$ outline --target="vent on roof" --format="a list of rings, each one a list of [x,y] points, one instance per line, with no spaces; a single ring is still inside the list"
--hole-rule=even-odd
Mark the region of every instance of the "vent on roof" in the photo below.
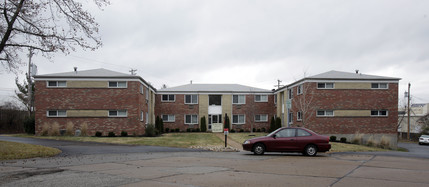
[[[77,75],[77,71],[78,67],[74,67],[74,71]]]

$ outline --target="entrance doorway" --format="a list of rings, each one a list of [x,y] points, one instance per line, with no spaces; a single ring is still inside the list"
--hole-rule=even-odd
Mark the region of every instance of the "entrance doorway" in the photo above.
[[[212,124],[215,124],[222,123],[222,116],[221,114],[218,114],[214,115],[209,115],[208,124],[208,130],[210,130],[211,132],[212,128]]]

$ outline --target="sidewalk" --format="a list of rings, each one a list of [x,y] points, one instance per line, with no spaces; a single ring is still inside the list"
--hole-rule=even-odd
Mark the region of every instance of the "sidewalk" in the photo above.
[[[233,140],[228,136],[227,137],[227,144],[230,146],[240,150],[240,151],[244,150],[242,148],[242,144],[237,142]],[[225,135],[222,133],[213,133],[222,140],[224,141],[225,139]]]

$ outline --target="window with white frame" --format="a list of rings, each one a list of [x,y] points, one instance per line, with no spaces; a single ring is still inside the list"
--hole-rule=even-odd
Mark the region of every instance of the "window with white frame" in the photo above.
[[[292,99],[293,97],[293,89],[288,89],[288,99]]]
[[[334,83],[317,83],[317,88],[320,89],[333,89],[334,87]]]
[[[109,81],[108,86],[110,88],[126,88],[127,86],[127,82],[125,81]]]
[[[142,110],[140,116],[140,121],[144,122],[142,121],[144,121],[144,112]]]
[[[144,124],[148,124],[149,122],[149,114],[150,113],[146,112],[146,123]]]
[[[109,110],[108,115],[110,117],[127,117],[127,110]]]
[[[266,95],[255,95],[255,102],[268,102],[268,96]]]
[[[232,115],[232,124],[245,124],[245,115],[239,114],[235,114],[237,115]]]
[[[185,95],[185,104],[198,104],[198,95]]]
[[[257,114],[259,115],[255,115],[255,122],[267,122],[268,120],[268,115],[266,114]]]
[[[288,114],[288,124],[293,124],[293,114],[294,113],[290,112]]]
[[[275,94],[274,97],[274,104],[277,104],[277,94]]]
[[[162,118],[163,122],[175,122],[175,115],[162,115]]]
[[[317,116],[334,116],[334,111],[332,110],[317,110]]]
[[[233,104],[245,104],[245,95],[233,95]]]
[[[388,116],[388,111],[386,110],[371,110],[371,116]]]
[[[140,85],[140,93],[144,95],[144,86],[142,85]]]
[[[150,92],[149,88],[146,88],[146,99],[148,102],[149,98]]]
[[[167,95],[162,95],[161,97],[161,101],[164,102],[174,102],[175,100],[175,95],[169,95],[165,94]]]
[[[185,115],[185,124],[198,124],[198,115]]]
[[[303,85],[301,84],[302,85],[298,85],[297,88],[297,95],[299,95],[303,93]]]
[[[388,84],[386,83],[372,83],[371,86],[372,89],[388,89]]]
[[[48,110],[47,113],[47,117],[67,117],[67,114],[66,110]]]
[[[47,86],[50,87],[66,87],[67,83],[66,85],[66,81],[48,81]]]
[[[300,112],[299,110],[297,113],[297,121],[302,121],[302,116],[303,118],[302,114],[301,110]]]

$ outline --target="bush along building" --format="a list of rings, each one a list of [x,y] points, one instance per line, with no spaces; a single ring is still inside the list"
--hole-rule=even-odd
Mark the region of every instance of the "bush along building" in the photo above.
[[[190,84],[157,90],[139,76],[120,73],[104,69],[87,70],[35,76],[36,86],[35,98],[36,116],[36,134],[42,134],[49,130],[64,130],[71,126],[75,129],[87,131],[89,135],[94,135],[98,131],[106,135],[109,131],[119,135],[122,130],[132,134],[140,135],[144,133],[147,124],[154,124],[156,115],[162,118],[164,123],[164,129],[183,131],[206,129],[213,132],[222,131],[225,118],[227,115],[231,124],[229,128],[238,131],[268,131],[272,117],[280,119],[283,126],[299,126],[311,129],[318,133],[337,136],[338,138],[345,137],[351,142],[354,137],[359,137],[360,141],[388,139],[396,145],[396,137],[398,117],[398,86],[399,78],[386,77],[334,71],[304,78],[286,86],[273,91],[235,84]],[[207,122],[205,128],[201,128],[201,120],[204,116]]]
[[[276,97],[282,101],[277,104],[277,115],[284,119],[283,126],[297,126],[309,128],[319,133],[332,136],[340,137],[346,137],[348,141],[357,141],[365,144],[371,141],[377,143],[389,143],[391,147],[396,147],[397,143],[398,105],[398,88],[399,78],[375,76],[357,73],[350,73],[335,71],[332,71],[304,78],[280,89],[275,91]]]
[[[138,76],[120,73],[104,69],[99,69],[84,71],[77,71],[77,69],[73,72],[42,75],[35,76],[35,104],[36,134],[45,134],[51,131],[54,135],[58,130],[63,131],[67,129],[80,130],[89,135],[93,135],[98,131],[105,135],[109,132],[114,132],[117,136],[123,131],[133,134],[144,134],[146,125],[154,123],[155,115],[154,107],[155,103],[155,89],[143,79]]]

